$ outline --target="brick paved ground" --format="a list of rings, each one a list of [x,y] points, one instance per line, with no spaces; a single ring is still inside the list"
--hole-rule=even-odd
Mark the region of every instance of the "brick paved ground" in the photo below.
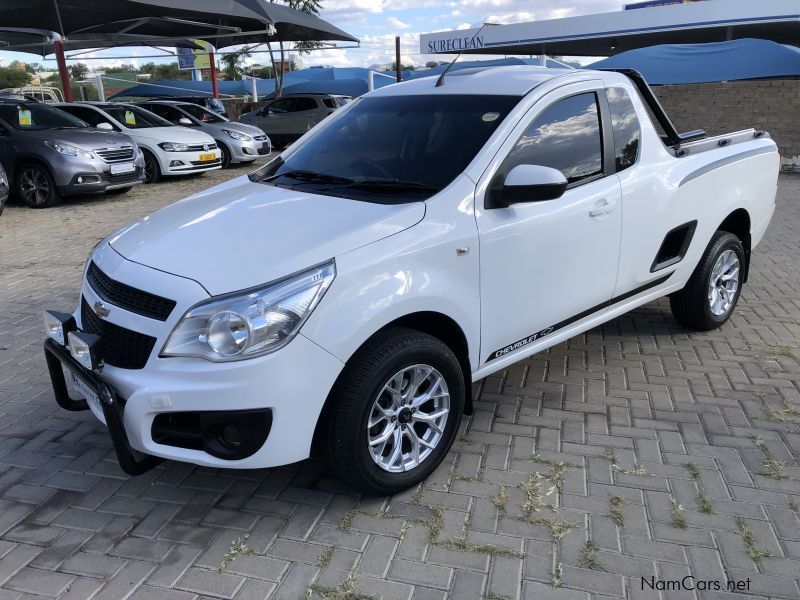
[[[42,356],[40,315],[43,308],[75,306],[83,260],[93,244],[120,225],[230,174],[219,174],[142,188],[125,197],[88,199],[43,212],[11,206],[0,219],[0,598],[147,599],[234,598],[238,599],[363,598],[354,591],[387,599],[674,599],[799,598],[800,569],[800,350],[800,178],[782,178],[778,214],[754,260],[751,279],[734,318],[721,331],[691,335],[674,324],[665,301],[656,302],[476,385],[477,409],[443,466],[421,488],[389,499],[359,499],[311,461],[284,469],[253,472],[217,471],[171,462],[135,480],[124,476],[116,465],[106,434],[89,413],[69,414],[55,408]],[[642,591],[641,576],[677,580],[690,573],[701,579],[751,581],[749,594]]]

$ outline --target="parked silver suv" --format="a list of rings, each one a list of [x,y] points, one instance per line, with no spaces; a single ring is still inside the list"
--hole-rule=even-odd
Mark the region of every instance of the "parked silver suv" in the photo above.
[[[138,103],[142,107],[176,125],[196,128],[214,138],[222,152],[222,167],[226,168],[232,163],[249,163],[271,152],[271,140],[260,128],[248,124],[232,122],[226,118],[206,108],[193,103],[167,100],[154,100]]]
[[[12,192],[30,207],[45,208],[57,204],[62,196],[96,192],[109,192],[124,193],[133,186],[142,183],[144,176],[144,163],[142,155],[136,145],[128,136],[99,128],[91,128],[87,123],[51,106],[34,101],[2,99],[0,103],[0,161],[7,172]]]
[[[268,101],[265,105],[242,115],[238,121],[256,126],[264,130],[269,136],[275,146],[282,147],[294,142],[330,114],[353,99],[348,96],[325,94],[292,94]]]

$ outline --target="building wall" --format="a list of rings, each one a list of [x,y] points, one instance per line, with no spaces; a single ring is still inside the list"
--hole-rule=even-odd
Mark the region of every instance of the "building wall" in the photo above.
[[[654,87],[654,91],[679,131],[686,131],[701,128],[711,135],[722,134],[753,127],[769,132],[780,148],[784,169],[800,171],[800,79],[782,79],[681,85],[667,85]]]

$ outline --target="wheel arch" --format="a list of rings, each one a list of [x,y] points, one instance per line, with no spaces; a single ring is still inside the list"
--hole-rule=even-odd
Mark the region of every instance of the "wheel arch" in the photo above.
[[[464,414],[471,415],[473,411],[471,367],[467,337],[460,325],[451,317],[443,313],[432,311],[419,311],[404,315],[389,322],[381,327],[359,345],[350,357],[334,383],[319,414],[312,443],[312,449],[317,447],[321,433],[321,429],[327,421],[327,412],[330,408],[333,392],[347,375],[349,363],[359,350],[380,334],[388,329],[402,327],[419,331],[433,336],[445,343],[455,354],[460,364],[464,378]]]
[[[745,261],[743,279],[743,283],[747,281],[749,273],[752,243],[751,236],[751,218],[749,212],[743,208],[738,208],[729,214],[722,222],[717,229],[719,231],[725,231],[734,234],[741,240],[745,255]]]

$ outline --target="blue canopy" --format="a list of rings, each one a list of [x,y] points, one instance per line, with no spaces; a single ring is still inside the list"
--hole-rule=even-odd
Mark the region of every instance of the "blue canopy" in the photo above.
[[[649,83],[656,85],[701,83],[800,76],[800,48],[779,44],[771,41],[755,39],[741,39],[724,42],[699,44],[661,45],[624,52],[590,65],[586,68],[633,68],[642,73]]]

